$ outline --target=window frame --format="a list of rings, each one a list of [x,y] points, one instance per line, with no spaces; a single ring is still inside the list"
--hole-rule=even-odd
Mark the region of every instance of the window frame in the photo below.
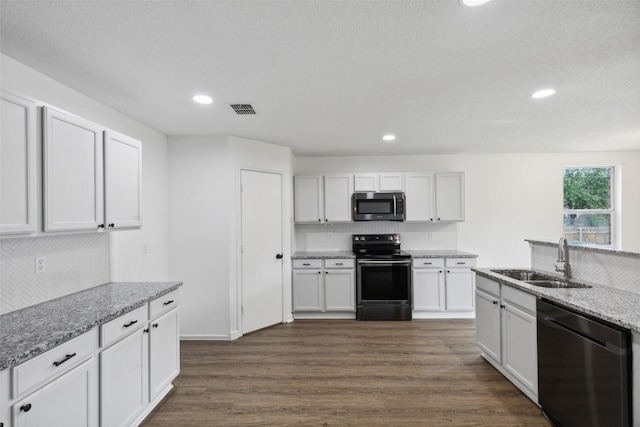
[[[609,214],[609,224],[610,244],[585,243],[587,242],[574,243],[576,240],[571,240],[573,245],[585,246],[595,248],[614,249],[617,247],[618,235],[617,227],[618,223],[617,219],[618,215],[616,190],[617,186],[617,167],[614,165],[574,165],[570,166],[563,166],[563,193],[563,214],[562,235],[566,237],[564,222],[564,216],[572,214],[580,215],[583,214]],[[609,169],[609,208],[605,209],[569,209],[564,207],[564,180],[565,174],[568,169]]]

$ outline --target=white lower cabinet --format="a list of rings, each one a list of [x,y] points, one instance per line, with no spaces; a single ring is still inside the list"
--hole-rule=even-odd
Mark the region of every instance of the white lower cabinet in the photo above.
[[[325,269],[324,284],[324,298],[326,311],[355,311],[355,291],[354,282],[355,278],[353,269]]]
[[[102,344],[115,342],[102,350],[100,356],[101,426],[115,427],[137,425],[150,413],[153,408],[171,388],[171,382],[179,374],[179,338],[178,291],[174,291],[157,299],[102,326]],[[114,336],[119,332],[121,336]]]
[[[355,316],[355,272],[353,259],[306,259],[293,261],[293,310],[297,318],[306,317],[303,313],[308,313],[311,318],[316,314],[330,313],[328,316],[335,316],[344,317]]]
[[[413,287],[413,312],[418,318],[441,317],[455,318],[460,317],[473,317],[475,304],[474,299],[475,276],[471,269],[475,264],[475,258],[414,258],[412,271]]]
[[[151,321],[149,361],[150,361],[149,380],[150,387],[149,391],[151,402],[159,397],[179,374],[180,361],[179,350],[179,323],[178,310],[175,309],[157,319]]]
[[[125,427],[131,425],[136,418],[143,410],[148,402],[148,328],[137,328],[139,329],[101,352],[100,358],[101,426]]]
[[[88,427],[97,426],[97,399],[95,375],[96,371],[94,359],[93,358],[86,361],[52,382],[23,399],[13,405],[14,427],[36,427],[40,426],[63,427]]]
[[[97,348],[97,330],[87,332],[8,370],[0,372],[0,424],[4,427],[28,427],[43,426],[66,427],[98,427],[98,389],[97,366],[94,355]]]
[[[477,287],[476,294],[476,333],[477,343],[481,350],[484,358],[488,361],[536,403],[538,399],[537,368],[537,338],[536,309],[536,297],[530,294],[500,283],[479,276],[476,280]]]

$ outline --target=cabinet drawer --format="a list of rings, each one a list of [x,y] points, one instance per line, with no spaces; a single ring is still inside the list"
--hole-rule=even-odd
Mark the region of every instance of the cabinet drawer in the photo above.
[[[13,397],[16,398],[34,389],[43,385],[67,372],[93,356],[95,350],[97,345],[97,330],[94,329],[60,345],[24,363],[12,368]]]
[[[322,260],[320,259],[294,259],[292,265],[294,269],[318,269],[322,268]]]
[[[101,345],[103,348],[143,326],[146,321],[148,321],[148,305],[146,304],[141,307],[125,314],[101,326]]]
[[[502,296],[503,300],[510,302],[523,308],[535,315],[536,311],[536,298],[535,296],[506,285],[502,285]]]
[[[413,268],[443,268],[445,263],[444,258],[413,258]]]
[[[326,259],[325,262],[325,268],[354,268],[354,259]]]
[[[447,258],[446,261],[446,267],[452,268],[461,267],[475,267],[476,265],[476,259],[474,258]]]
[[[497,282],[486,278],[481,276],[476,275],[476,288],[494,296],[500,298],[500,284]]]
[[[162,314],[171,310],[179,305],[179,292],[177,289],[150,302],[149,307],[150,313],[149,318],[152,319]]]

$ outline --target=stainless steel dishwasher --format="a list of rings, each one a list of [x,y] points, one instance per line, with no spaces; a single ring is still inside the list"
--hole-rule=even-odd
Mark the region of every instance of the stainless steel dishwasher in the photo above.
[[[616,426],[631,426],[632,421],[631,390],[631,339],[629,331],[538,298],[537,304],[539,401],[544,413],[555,425],[563,427]]]

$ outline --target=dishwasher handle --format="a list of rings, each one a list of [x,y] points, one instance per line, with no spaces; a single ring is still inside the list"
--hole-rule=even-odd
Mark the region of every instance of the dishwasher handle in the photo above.
[[[593,342],[594,343],[606,348],[607,346],[607,342],[598,339],[572,327],[556,320],[551,318],[547,318],[542,320],[562,329],[564,329],[572,333],[580,336],[584,338]]]
[[[630,340],[630,332],[616,325],[579,313],[570,310],[553,303],[541,299],[537,301],[537,315],[538,321],[555,328],[560,328],[574,334],[582,337],[602,347],[608,351],[618,354],[624,354],[628,351]]]

